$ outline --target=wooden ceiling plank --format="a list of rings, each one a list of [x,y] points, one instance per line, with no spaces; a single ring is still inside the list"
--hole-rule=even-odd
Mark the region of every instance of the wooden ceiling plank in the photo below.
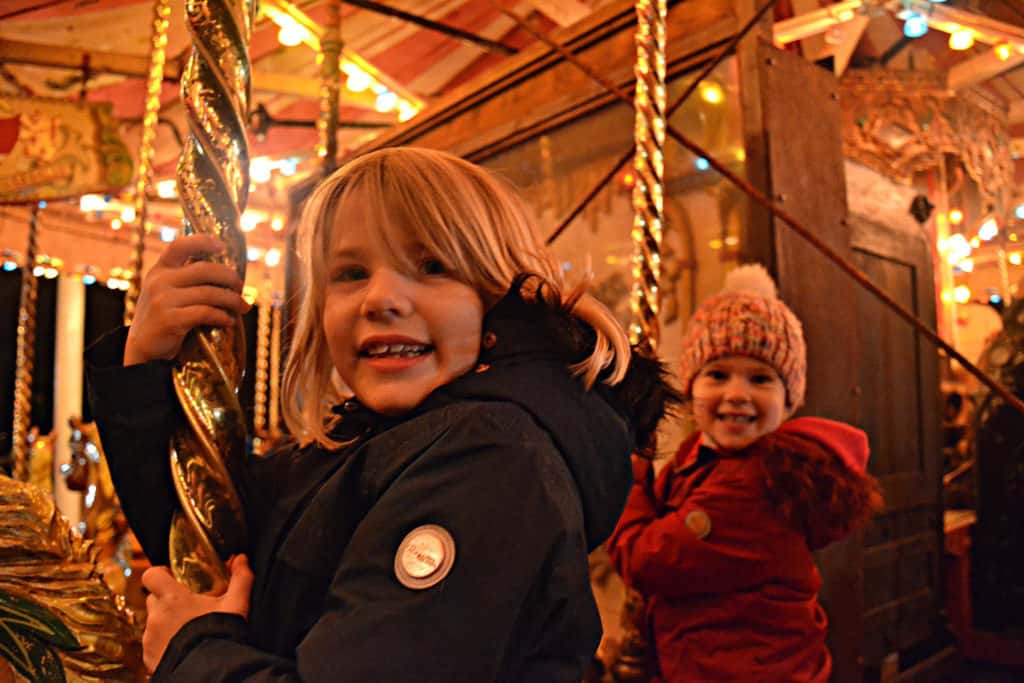
[[[846,0],[825,8],[809,12],[775,23],[773,27],[773,40],[778,44],[786,44],[807,38],[823,32],[836,25],[854,19],[855,13],[864,6],[863,0]]]
[[[561,27],[565,27],[574,24],[588,16],[594,10],[578,0],[529,0],[529,4]],[[517,14],[522,16],[523,12],[517,10]]]
[[[460,45],[434,64],[425,72],[406,85],[414,92],[432,95],[441,92],[448,83],[484,53],[483,49],[468,45]],[[500,14],[480,31],[481,36],[494,40],[501,40],[516,27],[515,22],[507,16]],[[513,11],[521,16],[528,5],[520,2]]]
[[[23,42],[0,38],[0,62],[62,68],[73,70],[81,70],[84,57],[88,54],[90,70],[95,73],[111,73],[125,76],[146,77],[149,69],[149,58],[147,57],[82,49],[71,47]],[[168,61],[164,68],[164,77],[173,80],[180,80],[181,67],[173,61]]]
[[[1001,60],[994,52],[989,50],[980,55],[954,65],[947,74],[947,86],[954,90],[960,90],[985,81],[1014,68],[1024,63],[1024,54],[1019,53],[1012,55],[1006,60]]]

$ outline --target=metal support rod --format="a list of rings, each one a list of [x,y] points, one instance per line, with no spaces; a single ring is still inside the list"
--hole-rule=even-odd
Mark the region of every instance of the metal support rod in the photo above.
[[[403,20],[426,29],[432,30],[493,52],[507,56],[513,55],[517,53],[516,49],[499,42],[482,37],[462,29],[401,10],[373,0],[343,0],[347,4],[387,16]]]
[[[697,156],[705,158],[714,169],[792,229],[861,286],[881,301],[892,311],[957,361],[974,376],[1024,416],[1024,402],[978,368],[921,321],[910,311],[894,300],[859,270],[751,184],[737,175],[699,145],[683,135],[670,124],[666,126],[666,133],[684,147]],[[631,98],[620,88],[582,62],[568,49],[536,31],[526,22],[510,10],[501,10],[535,37],[556,51],[587,75],[624,102],[631,103]]]

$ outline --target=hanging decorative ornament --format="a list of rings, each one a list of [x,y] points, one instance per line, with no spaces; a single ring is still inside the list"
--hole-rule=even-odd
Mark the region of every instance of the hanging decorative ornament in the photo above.
[[[170,10],[170,0],[156,0],[154,6],[151,39],[150,66],[148,76],[134,200],[134,218],[137,222],[132,235],[132,252],[130,285],[125,300],[124,324],[129,326],[132,322],[141,284],[145,239],[149,229],[147,194],[152,182],[153,159],[165,60]],[[121,218],[127,222],[133,220]]]
[[[227,584],[226,558],[244,548],[247,535],[244,514],[230,475],[245,459],[244,419],[237,397],[244,358],[244,333],[240,318],[233,328],[203,328],[190,333],[176,359],[172,377],[187,423],[173,435],[170,455],[172,476],[181,507],[172,520],[169,545],[171,570],[175,577],[195,593],[222,592]],[[247,50],[254,14],[253,0],[186,0],[185,7],[193,47],[182,77],[181,90],[191,133],[182,150],[177,176],[186,234],[201,233],[216,235],[225,242],[226,250],[217,259],[233,267],[244,282],[247,245],[238,224],[247,200],[249,185],[249,155],[245,132],[250,91],[250,65]]]

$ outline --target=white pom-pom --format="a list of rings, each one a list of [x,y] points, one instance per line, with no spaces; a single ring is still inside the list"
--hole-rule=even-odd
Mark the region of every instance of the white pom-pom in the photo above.
[[[767,299],[778,299],[776,286],[770,275],[761,264],[749,264],[738,267],[727,274],[722,292],[736,292],[743,291],[752,293]]]

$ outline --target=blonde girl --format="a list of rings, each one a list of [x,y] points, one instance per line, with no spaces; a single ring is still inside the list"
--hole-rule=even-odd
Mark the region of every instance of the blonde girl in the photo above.
[[[600,637],[600,623],[589,586],[586,555],[611,532],[630,487],[630,452],[645,445],[670,395],[657,366],[632,356],[624,332],[604,306],[578,288],[568,291],[559,265],[545,249],[521,202],[506,184],[472,164],[436,150],[397,148],[370,153],[344,166],[317,188],[307,204],[298,236],[305,282],[284,379],[284,417],[295,441],[250,464],[240,486],[252,540],[246,554],[232,558],[232,580],[224,596],[190,595],[162,566],[147,571],[142,581],[150,592],[144,656],[157,681],[579,681]],[[90,352],[91,393],[98,424],[126,513],[154,565],[167,564],[167,529],[174,504],[166,461],[167,436],[181,418],[170,384],[169,365],[188,330],[198,325],[225,325],[246,308],[231,269],[198,258],[218,250],[216,240],[194,235],[172,244],[146,278],[132,327],[104,340]]]

